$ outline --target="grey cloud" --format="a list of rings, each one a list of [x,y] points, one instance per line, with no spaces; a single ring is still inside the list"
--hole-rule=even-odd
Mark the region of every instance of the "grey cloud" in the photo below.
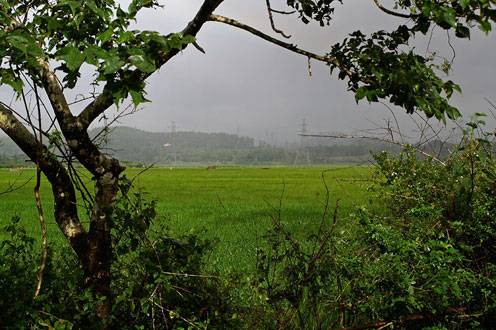
[[[154,131],[168,130],[173,120],[181,130],[237,132],[263,139],[273,134],[279,142],[297,140],[297,132],[301,119],[306,118],[310,130],[315,132],[336,131],[348,132],[371,127],[371,121],[378,122],[390,115],[383,105],[362,103],[356,105],[352,94],[346,91],[346,84],[329,75],[327,66],[312,61],[313,77],[308,76],[307,59],[277,47],[240,30],[216,23],[207,23],[198,36],[198,42],[207,50],[205,56],[191,46],[151,77],[147,90],[151,103],[143,105],[143,111],[122,120],[122,124]],[[496,67],[493,62],[496,57],[496,35],[486,36],[476,32],[470,41],[463,41],[451,37],[456,53],[452,79],[460,83],[464,91],[462,95],[455,96],[454,102],[467,117],[474,112],[486,110],[488,106],[483,97],[493,98],[496,87]],[[323,53],[334,43],[340,41],[353,30],[360,29],[366,32],[372,32],[378,29],[390,29],[402,21],[384,14],[373,7],[373,0],[348,0],[343,7],[337,8],[335,17],[330,27],[322,28],[314,24],[304,25],[294,17],[276,16],[277,25],[294,36],[291,41],[314,52]],[[201,0],[167,0],[163,9],[144,11],[137,23],[137,27],[167,33],[181,30],[192,17],[200,4]],[[217,12],[238,19],[273,35],[270,27],[264,1],[226,0]],[[444,31],[436,31],[430,48],[439,50],[440,54],[450,57],[451,53]],[[400,121],[410,130],[409,117],[400,109],[394,109]],[[416,45],[419,52],[425,51],[427,38],[418,38]],[[284,0],[273,1],[274,7],[284,8]],[[82,87],[72,93],[72,97],[87,90]],[[86,85],[91,80],[87,76]]]

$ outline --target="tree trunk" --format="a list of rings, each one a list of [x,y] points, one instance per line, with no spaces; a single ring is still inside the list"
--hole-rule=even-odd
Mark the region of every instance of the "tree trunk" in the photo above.
[[[96,295],[104,298],[101,304],[96,307],[96,314],[102,320],[107,319],[111,311],[111,290],[110,286],[111,282],[112,246],[111,235],[111,222],[112,210],[118,190],[118,173],[107,172],[96,180],[96,193],[88,236],[88,249],[86,254],[81,261],[84,271],[84,282],[87,287],[91,288]]]

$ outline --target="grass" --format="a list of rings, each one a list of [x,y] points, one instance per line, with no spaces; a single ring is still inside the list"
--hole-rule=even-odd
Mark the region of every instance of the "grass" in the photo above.
[[[157,210],[161,217],[158,225],[168,226],[174,235],[192,233],[218,241],[209,263],[223,271],[248,269],[254,266],[255,249],[262,245],[261,240],[271,223],[271,218],[281,210],[282,222],[298,235],[308,234],[318,226],[322,217],[326,192],[322,177],[323,173],[330,192],[330,207],[334,208],[336,199],[340,199],[339,213],[341,226],[345,226],[347,222],[346,216],[357,206],[369,203],[366,189],[370,184],[371,168],[363,167],[251,168],[226,167],[209,170],[202,168],[155,168],[147,171],[136,178],[135,185],[148,193],[150,198],[157,200]],[[20,216],[29,233],[35,236],[40,235],[33,195],[34,177],[34,170],[30,169],[14,172],[7,169],[0,169],[0,193],[12,183],[21,184],[28,182],[25,186],[8,194],[0,195],[0,224],[4,224],[14,215]],[[47,182],[42,183],[42,195],[49,231],[49,241],[64,242],[53,219],[53,205],[50,188]],[[131,179],[139,173],[139,169],[128,169],[125,174]],[[84,212],[79,215],[84,219]]]

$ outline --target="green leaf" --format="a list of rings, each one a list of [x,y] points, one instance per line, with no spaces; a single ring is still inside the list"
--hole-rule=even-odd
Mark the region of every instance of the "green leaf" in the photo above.
[[[141,71],[147,73],[151,73],[155,71],[156,70],[156,66],[155,65],[151,60],[146,57],[142,55],[133,55],[129,57],[129,59],[130,63],[135,66]]]
[[[486,20],[482,21],[481,21],[479,26],[482,31],[486,33],[486,34],[490,32],[492,28],[490,22]]]
[[[462,9],[466,9],[469,5],[471,0],[459,0],[459,3],[462,8]]]
[[[97,46],[95,46],[91,45],[84,50],[84,53],[86,57],[86,62],[93,65],[97,66],[99,62],[100,59],[106,59],[109,57],[107,52],[103,49]]]
[[[357,89],[355,93],[355,99],[357,103],[367,95],[367,89],[363,87],[361,87]]]
[[[118,38],[117,41],[119,43],[126,43],[129,41],[134,39],[135,35],[136,34],[130,31],[126,31],[121,33],[120,33]]]
[[[75,15],[79,10],[82,4],[82,2],[78,1],[66,0],[62,0],[56,5],[59,6],[69,6],[73,15]]]
[[[183,36],[182,33],[174,33],[168,36],[167,45],[169,48],[174,49],[182,50],[186,45],[195,41],[194,37],[189,35],[187,36]]]
[[[149,102],[144,96],[145,91],[140,91],[130,90],[129,93],[131,95],[132,101],[135,107],[142,103]]]
[[[470,30],[468,27],[464,26],[459,23],[456,28],[456,36],[460,38],[470,38]]]
[[[105,62],[103,67],[104,73],[105,75],[110,74],[116,73],[125,64],[118,56],[114,54],[114,55],[108,57]]]
[[[16,48],[20,50],[25,53],[27,53],[27,48],[30,42],[30,40],[24,36],[22,35],[8,35],[6,39],[12,47]]]
[[[2,79],[2,83],[4,83],[12,87],[12,88],[17,94],[21,94],[23,89],[24,85],[23,81],[19,79],[11,79],[13,80],[9,80],[3,81]]]
[[[190,35],[185,35],[187,36],[184,36],[182,40],[184,44],[188,44],[192,43],[196,41],[196,38],[194,36]]]
[[[377,92],[374,90],[368,90],[366,93],[366,97],[369,102],[376,102],[378,101]]]
[[[103,20],[107,20],[108,19],[108,15],[101,9],[96,5],[94,1],[90,0],[92,1],[85,1],[85,5],[89,8]]]
[[[114,32],[112,27],[110,27],[110,28],[103,32],[99,34],[98,33],[97,39],[105,43],[105,42],[109,41],[112,37]]]
[[[455,27],[457,23],[456,22],[456,12],[451,8],[449,8],[443,11],[442,17],[443,21],[452,27]]]
[[[449,118],[453,120],[454,120],[460,117],[461,115],[459,111],[455,107],[449,106],[448,106],[446,110],[446,113],[448,117]]]
[[[86,58],[86,55],[77,48],[74,46],[66,46],[59,51],[56,57],[58,59],[64,61],[70,71],[77,71],[84,62]]]

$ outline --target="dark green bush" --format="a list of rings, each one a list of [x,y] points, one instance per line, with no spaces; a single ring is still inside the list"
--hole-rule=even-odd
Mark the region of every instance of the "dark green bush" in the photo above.
[[[325,221],[318,232],[307,240],[298,240],[282,226],[277,217],[267,236],[267,247],[259,251],[257,273],[254,282],[257,293],[261,295],[267,322],[263,323],[264,328],[291,329],[319,329],[340,328],[361,329],[390,327],[412,329],[492,329],[496,323],[496,167],[493,145],[484,139],[475,137],[477,125],[472,123],[457,149],[445,160],[421,157],[414,148],[407,148],[398,155],[382,153],[375,156],[377,167],[377,181],[372,190],[381,207],[359,208],[351,217],[354,223],[347,225],[342,224],[334,231],[336,221]]]
[[[419,328],[438,325],[447,328],[491,328],[496,322],[496,194],[496,164],[491,144],[483,139],[476,138],[473,129],[468,129],[458,149],[442,162],[432,159],[421,159],[414,149],[407,149],[398,156],[382,153],[375,156],[381,180],[378,191],[384,203],[384,212],[361,210],[356,214],[360,227],[353,237],[357,242],[353,254],[342,258],[337,271],[348,281],[349,288],[347,308],[351,324],[385,320],[406,328]]]
[[[107,324],[102,324],[94,317],[94,307],[98,300],[90,291],[82,289],[82,272],[73,253],[62,246],[55,246],[51,249],[42,292],[37,298],[33,298],[39,259],[39,252],[32,238],[28,237],[17,217],[4,229],[9,236],[0,246],[0,328],[13,329],[29,328],[86,329],[110,328],[121,329],[158,329],[211,327],[216,328],[234,327],[238,321],[234,309],[229,305],[228,282],[213,274],[204,274],[205,257],[209,254],[212,247],[211,243],[191,235],[176,239],[171,237],[166,227],[153,225],[156,215],[154,202],[147,202],[141,192],[131,193],[129,181],[122,179],[121,194],[114,210],[113,241],[115,253],[112,266],[113,309]]]

